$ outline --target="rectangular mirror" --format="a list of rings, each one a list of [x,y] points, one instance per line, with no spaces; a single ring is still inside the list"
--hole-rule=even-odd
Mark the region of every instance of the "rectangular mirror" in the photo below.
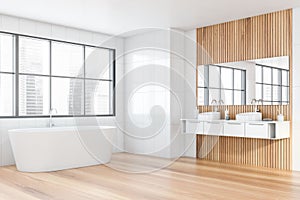
[[[282,57],[277,57],[253,60],[228,63],[203,65],[198,66],[198,105],[210,105],[213,100],[220,102],[225,105],[251,105],[251,101],[254,99],[263,105],[285,105],[289,104],[289,56],[284,56]]]

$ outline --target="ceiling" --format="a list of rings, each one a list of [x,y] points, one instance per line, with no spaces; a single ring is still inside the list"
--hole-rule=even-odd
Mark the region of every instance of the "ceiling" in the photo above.
[[[0,13],[10,15],[51,23],[73,27],[87,30],[112,34],[120,34],[130,31],[143,28],[166,28],[171,27],[186,30],[233,20],[294,7],[300,7],[300,0],[0,0]]]

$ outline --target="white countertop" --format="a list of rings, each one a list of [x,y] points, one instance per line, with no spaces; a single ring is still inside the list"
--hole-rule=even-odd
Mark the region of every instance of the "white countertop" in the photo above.
[[[272,120],[274,121],[246,121],[230,120],[221,119],[219,120],[207,120],[195,119],[197,118],[193,119],[183,119],[185,118],[181,119],[181,121],[192,121],[196,122],[194,121],[205,122],[215,122],[228,123],[232,122],[233,123],[290,123],[290,121],[282,121],[284,122],[276,121]]]

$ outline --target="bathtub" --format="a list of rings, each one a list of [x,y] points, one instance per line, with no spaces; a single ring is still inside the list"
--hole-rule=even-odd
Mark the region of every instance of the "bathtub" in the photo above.
[[[17,169],[23,172],[46,172],[74,168],[103,164],[107,163],[110,161],[112,153],[112,137],[117,128],[108,126],[85,126],[81,127],[62,127],[40,128],[18,129],[8,131]]]

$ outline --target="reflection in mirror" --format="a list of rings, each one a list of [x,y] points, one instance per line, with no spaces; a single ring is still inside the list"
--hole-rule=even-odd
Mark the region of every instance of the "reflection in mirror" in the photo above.
[[[253,60],[229,63],[202,65],[198,67],[198,105],[210,105],[213,100],[219,101],[222,100],[225,105],[251,105],[251,101],[255,99],[263,105],[284,105],[289,104],[289,56],[284,56],[282,57],[277,57]]]

